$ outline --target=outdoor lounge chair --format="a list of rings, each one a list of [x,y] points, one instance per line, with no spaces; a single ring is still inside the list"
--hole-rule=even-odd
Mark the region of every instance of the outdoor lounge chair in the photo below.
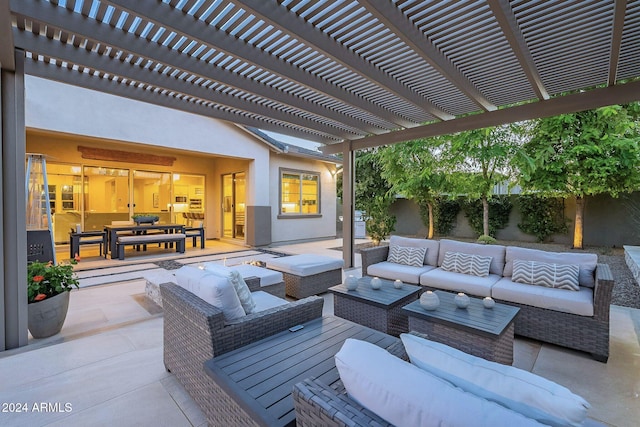
[[[247,315],[236,321],[226,323],[221,310],[211,305],[187,290],[173,283],[160,284],[164,311],[164,363],[167,370],[175,375],[178,380],[207,415],[212,412],[212,406],[222,404],[211,399],[210,392],[213,388],[212,380],[204,371],[203,366],[205,361],[212,359],[215,355],[222,354],[308,321],[322,316],[323,299],[319,297],[310,297]],[[259,278],[251,278],[246,280],[250,289],[260,288]]]

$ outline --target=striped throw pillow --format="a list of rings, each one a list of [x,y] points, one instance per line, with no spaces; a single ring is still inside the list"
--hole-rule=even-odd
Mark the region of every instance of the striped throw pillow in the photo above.
[[[512,281],[518,283],[529,284],[547,287],[577,291],[579,290],[579,265],[571,264],[556,264],[533,261],[517,260],[513,260],[513,270]]]
[[[389,252],[387,261],[400,264],[417,267],[423,267],[424,259],[426,254],[427,248],[410,247],[406,247],[394,245],[389,246]]]
[[[482,277],[487,277],[489,274],[490,265],[492,260],[492,256],[484,256],[447,251],[440,268],[445,271],[455,272]]]

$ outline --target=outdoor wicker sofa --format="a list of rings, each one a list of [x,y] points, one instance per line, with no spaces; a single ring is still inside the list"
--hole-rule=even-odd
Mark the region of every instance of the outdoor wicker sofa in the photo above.
[[[234,403],[216,401],[210,393],[214,388],[211,378],[204,373],[203,363],[216,355],[222,354],[282,331],[294,326],[322,316],[323,299],[319,297],[310,297],[255,313],[250,314],[230,323],[225,322],[222,311],[185,289],[173,283],[164,283],[160,285],[164,310],[164,363],[167,370],[174,374],[207,416],[211,413],[214,406]],[[251,290],[260,289],[259,278],[246,279],[247,284]]]
[[[496,301],[519,307],[520,311],[515,321],[515,334],[553,344],[590,353],[595,360],[606,362],[609,355],[609,319],[611,299],[614,282],[609,266],[605,264],[594,264],[595,268],[590,279],[594,284],[592,290],[592,315],[573,314],[571,310],[561,311],[559,307],[539,307],[512,300],[504,296],[520,297],[516,288],[529,285],[517,285],[505,292],[502,283],[510,281],[509,252],[517,253],[521,256],[547,254],[557,258],[552,262],[563,263],[562,256],[573,256],[584,257],[584,253],[578,254],[556,253],[496,245],[484,245],[446,240],[415,239],[392,236],[392,240],[406,246],[428,246],[423,267],[397,266],[388,262],[389,246],[380,246],[361,250],[363,275],[378,276],[393,280],[399,278],[408,283],[419,283],[426,289],[442,289],[448,291],[462,291],[479,297],[492,296]],[[470,277],[466,274],[441,271],[444,245],[449,245],[457,250],[480,254],[484,251],[500,252],[502,247],[503,252],[501,261],[499,256],[494,256],[491,273],[488,278],[471,278],[477,282],[481,280],[493,280],[490,284],[482,287],[475,284],[466,285]],[[534,285],[535,291],[568,292],[563,290],[549,289]],[[439,281],[444,274],[448,274],[447,280]],[[537,301],[543,301],[545,297],[539,296]],[[593,259],[597,259],[597,255],[592,255]]]

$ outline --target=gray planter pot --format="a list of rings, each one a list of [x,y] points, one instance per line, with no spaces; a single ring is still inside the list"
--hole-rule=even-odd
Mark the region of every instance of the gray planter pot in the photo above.
[[[61,330],[67,314],[69,302],[69,292],[63,292],[53,297],[47,298],[39,302],[28,304],[28,328],[34,338],[45,338],[57,334]]]

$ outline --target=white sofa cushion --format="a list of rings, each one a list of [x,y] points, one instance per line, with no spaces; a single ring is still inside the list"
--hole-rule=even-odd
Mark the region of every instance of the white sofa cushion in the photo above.
[[[576,264],[580,266],[579,277],[580,286],[586,286],[592,288],[595,286],[594,272],[597,265],[597,254],[564,252],[562,253],[545,251],[541,250],[517,247],[509,246],[506,250],[506,254],[504,270],[501,274],[505,277],[511,277],[513,273],[513,260],[517,259],[524,260],[563,264]]]
[[[502,275],[503,273],[505,260],[505,246],[473,243],[467,242],[463,242],[445,239],[441,239],[438,260],[438,266],[441,266],[445,256],[446,252],[459,252],[467,254],[486,256],[491,256],[492,258],[489,271],[492,274]]]
[[[283,282],[283,276],[281,272],[271,270],[257,266],[249,264],[240,264],[233,267],[235,269],[240,272],[243,278],[252,277],[256,277],[260,278],[260,284],[262,287],[280,283]]]
[[[227,277],[221,277],[201,269],[189,266],[185,266],[175,270],[175,277],[178,285],[188,290],[210,304],[221,310],[226,321],[231,321],[245,316],[245,312],[241,304],[235,289]]]
[[[390,247],[394,245],[408,247],[419,247],[427,249],[425,256],[424,264],[436,267],[438,262],[438,253],[440,244],[438,240],[427,239],[411,238],[392,235],[389,242]]]
[[[408,334],[401,334],[402,341],[412,364],[444,379],[466,391],[497,403],[546,424],[556,426],[580,426],[585,419],[590,406],[588,402],[564,387],[537,375],[514,367],[493,362],[471,355],[445,345]]]
[[[243,278],[254,277],[260,278],[260,286],[267,286],[283,282],[283,276],[281,272],[272,270],[249,264],[239,264],[231,267],[241,273]],[[221,276],[226,277],[230,271],[230,267],[223,266],[215,262],[209,262],[202,264],[201,268]]]
[[[420,267],[416,267],[384,261],[368,266],[366,274],[370,276],[383,278],[391,280],[399,279],[406,283],[419,284],[421,275],[426,272],[434,269],[435,267],[427,265],[424,265]]]
[[[472,295],[485,297],[491,295],[492,286],[501,279],[501,276],[492,273],[485,277],[474,276],[455,272],[444,271],[442,268],[436,268],[425,273],[420,276],[420,284],[428,287],[459,292],[464,292]]]
[[[440,267],[442,270],[483,277],[488,276],[492,257],[454,252],[447,252]]]
[[[392,355],[385,350],[368,342],[351,339],[347,339],[335,357],[336,366],[346,390],[350,397],[388,422],[398,426],[424,427],[429,426],[519,426],[540,425],[535,421],[509,409],[466,392],[435,376]]]
[[[579,287],[578,274],[579,276],[579,266],[574,264],[559,264],[520,260],[513,260],[513,270],[512,281],[517,283],[530,284],[538,286],[578,291]]]
[[[508,277],[504,277],[495,284],[491,290],[491,296],[496,299],[567,313],[591,317],[594,313],[593,302],[593,289],[586,287],[580,287],[578,291],[548,288],[539,286],[532,286],[528,284],[515,283]]]
[[[218,264],[214,262],[209,262],[202,264],[197,268],[201,269],[206,270],[206,271],[221,277],[227,277],[230,271],[228,267]]]
[[[254,312],[256,305],[253,300],[251,292],[248,287],[241,275],[237,270],[233,269],[229,272],[228,278],[230,282],[233,286],[237,294],[243,309],[246,314]]]
[[[303,277],[314,275],[333,270],[342,268],[345,262],[341,259],[324,256],[308,254],[288,256],[270,259],[266,261],[268,268]]]
[[[255,307],[254,312],[257,313],[271,308],[288,304],[286,300],[275,296],[267,292],[263,291],[253,291],[252,294],[253,301],[255,302]]]
[[[425,248],[417,248],[391,245],[389,249],[387,261],[394,263],[417,267],[421,267],[424,261],[427,249]]]

